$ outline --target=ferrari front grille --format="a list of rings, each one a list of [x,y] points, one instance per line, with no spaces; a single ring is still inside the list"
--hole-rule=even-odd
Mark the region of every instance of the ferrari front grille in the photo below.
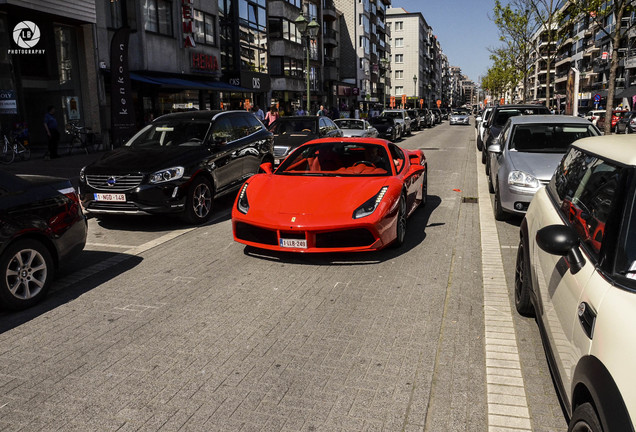
[[[346,230],[331,232],[316,233],[316,248],[333,248],[356,247],[360,247],[369,246],[375,242],[375,239],[372,233],[368,230],[364,228],[360,228],[356,229]]]
[[[265,229],[241,222],[237,222],[235,232],[237,238],[246,241],[269,245],[278,245],[278,240],[276,231]]]
[[[113,175],[92,175],[86,174],[86,181],[89,186],[97,190],[112,192],[124,191],[136,188],[140,184],[143,179],[143,175],[139,174]]]

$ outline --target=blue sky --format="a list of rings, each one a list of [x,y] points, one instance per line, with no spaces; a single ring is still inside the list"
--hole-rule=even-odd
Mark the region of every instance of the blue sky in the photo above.
[[[392,7],[402,7],[408,12],[421,12],[440,42],[443,52],[448,56],[450,65],[460,67],[463,73],[476,83],[479,83],[479,77],[485,74],[491,64],[490,55],[488,48],[494,48],[500,45],[497,28],[491,18],[495,0],[392,0]]]

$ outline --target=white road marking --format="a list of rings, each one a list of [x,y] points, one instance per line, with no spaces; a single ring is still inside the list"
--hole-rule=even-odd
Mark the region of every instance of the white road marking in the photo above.
[[[504,272],[501,249],[513,249],[513,246],[500,246],[497,229],[494,219],[488,187],[481,168],[481,154],[476,154],[481,235],[483,288],[484,292],[484,311],[487,391],[488,403],[488,432],[495,432],[507,430],[522,431],[531,431],[532,428],[518,351],[518,346],[512,318],[512,312]]]

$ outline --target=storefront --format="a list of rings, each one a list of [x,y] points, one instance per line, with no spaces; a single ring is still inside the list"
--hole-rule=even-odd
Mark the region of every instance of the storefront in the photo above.
[[[88,47],[93,45],[90,21],[94,22],[94,3],[86,2],[76,10],[61,11],[69,16],[62,16],[8,4],[0,5],[0,94],[3,100],[0,104],[0,122],[5,130],[13,127],[17,123],[25,123],[29,129],[29,138],[32,143],[43,144],[48,141],[42,124],[48,106],[54,106],[60,132],[69,121],[76,121],[99,131],[98,111],[91,109],[97,105],[96,95],[88,90],[95,85],[95,61]],[[43,10],[56,11],[50,3],[44,0],[38,3]],[[67,137],[62,132],[62,143]]]

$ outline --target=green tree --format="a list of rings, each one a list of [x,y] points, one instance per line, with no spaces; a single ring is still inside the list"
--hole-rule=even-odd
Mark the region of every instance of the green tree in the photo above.
[[[532,22],[530,7],[528,0],[512,0],[504,6],[500,0],[495,0],[494,15],[493,20],[499,29],[500,39],[506,45],[497,51],[506,50],[505,56],[509,58],[516,70],[515,74],[523,85],[523,92],[521,96],[523,103],[527,102],[528,78],[533,65],[531,61],[531,54],[534,49],[532,42],[532,37],[537,26]]]
[[[619,50],[622,40],[628,39],[629,33],[634,27],[636,23],[631,20],[627,23],[623,23],[623,18],[628,18],[636,9],[636,1],[632,0],[615,0],[611,1],[601,0],[574,0],[574,5],[573,12],[577,14],[585,14],[589,16],[592,22],[596,23],[600,31],[609,37],[611,41],[611,54],[610,71],[606,109],[605,134],[611,134],[611,121],[616,85],[616,77],[619,64]],[[615,25],[607,25],[613,21]]]

